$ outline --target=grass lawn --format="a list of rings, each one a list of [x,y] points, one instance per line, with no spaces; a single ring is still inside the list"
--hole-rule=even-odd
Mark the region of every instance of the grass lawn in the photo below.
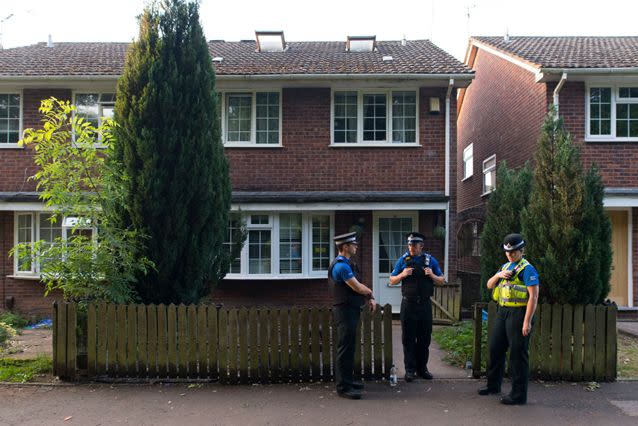
[[[52,360],[48,357],[44,356],[40,356],[34,359],[27,359],[23,360],[19,359],[0,358],[0,381],[24,383],[32,380],[41,376],[50,375],[52,372]]]
[[[638,338],[618,333],[618,378],[638,378]]]
[[[465,321],[459,326],[436,327],[433,331],[433,338],[446,353],[443,359],[448,364],[462,368],[466,367],[466,361],[472,360],[474,339],[473,334],[473,323],[470,321]],[[487,331],[487,326],[484,322],[482,339],[483,341],[482,345],[483,351],[482,358],[483,370],[486,365]]]

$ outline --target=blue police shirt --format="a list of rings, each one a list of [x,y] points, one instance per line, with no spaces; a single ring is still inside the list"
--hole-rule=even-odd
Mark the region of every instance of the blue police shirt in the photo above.
[[[335,263],[332,272],[332,279],[336,282],[344,282],[354,277],[354,274],[347,258],[343,256],[339,256],[336,258],[344,261]]]
[[[400,274],[407,266],[405,258],[411,255],[407,251],[402,257],[398,259],[390,276],[396,276]],[[437,260],[432,256],[430,256],[430,267],[435,275],[442,276],[443,274],[440,268]]]
[[[537,271],[530,263],[519,273],[519,278],[523,281],[526,286],[532,286],[539,285],[540,281],[539,280],[539,276]],[[504,266],[508,270],[513,270],[518,263],[511,263],[509,262],[502,265],[501,270]]]

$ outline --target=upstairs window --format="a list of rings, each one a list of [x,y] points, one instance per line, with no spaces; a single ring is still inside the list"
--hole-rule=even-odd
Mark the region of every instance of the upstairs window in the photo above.
[[[588,91],[587,114],[587,140],[592,141],[638,141],[638,87],[620,86],[612,87],[590,87]]]
[[[12,93],[0,93],[0,147],[9,145],[10,144],[17,144],[21,134],[21,98],[20,94]]]
[[[417,91],[365,91],[333,91],[332,146],[345,146],[356,144],[373,146],[404,145],[417,145],[418,135],[417,120],[418,114]]]
[[[467,257],[481,257],[480,244],[480,237],[482,230],[483,222],[475,221],[470,221],[461,225],[458,236],[458,258]]]
[[[463,154],[463,179],[467,179],[473,175],[473,144],[470,144],[464,149]]]
[[[496,156],[494,155],[483,161],[483,195],[490,193],[495,189],[496,171]]]
[[[226,146],[279,146],[281,141],[280,122],[281,110],[280,92],[233,92],[224,94],[224,116],[222,121],[224,129],[224,142]]]

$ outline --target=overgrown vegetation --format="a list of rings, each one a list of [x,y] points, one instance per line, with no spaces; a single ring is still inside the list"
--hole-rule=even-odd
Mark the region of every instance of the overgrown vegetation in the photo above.
[[[0,381],[24,383],[30,381],[39,376],[53,373],[52,372],[52,361],[49,357],[43,356],[38,356],[37,358],[24,360],[12,359],[4,358],[0,360]]]
[[[0,322],[0,349],[4,348],[7,344],[9,340],[15,337],[16,331],[12,326],[1,321]]]
[[[16,329],[22,329],[28,324],[28,320],[17,313],[8,311],[0,314],[0,322],[8,325]]]
[[[433,330],[433,338],[446,353],[443,360],[451,365],[456,366],[461,368],[465,368],[466,362],[472,360],[474,346],[473,325],[473,321],[467,321],[457,326],[452,326],[438,327]],[[482,353],[481,357],[482,365],[482,370],[486,370],[487,352],[487,323],[485,322],[482,328]]]
[[[618,336],[618,378],[638,378],[638,338],[619,333]]]

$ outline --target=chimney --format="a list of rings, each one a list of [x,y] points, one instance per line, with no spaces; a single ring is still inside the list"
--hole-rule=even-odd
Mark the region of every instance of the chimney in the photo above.
[[[401,44],[402,46],[406,46],[407,45],[407,41],[405,36],[404,34],[402,41],[401,39]]]
[[[506,31],[504,37],[504,42],[509,43],[510,41],[509,31],[506,27]]]
[[[47,47],[52,48],[50,47],[54,47],[54,46],[51,34],[48,35]]]

